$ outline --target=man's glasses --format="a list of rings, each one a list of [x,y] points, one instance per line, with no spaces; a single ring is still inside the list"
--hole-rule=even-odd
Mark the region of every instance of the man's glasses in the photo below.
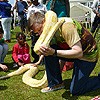
[[[26,2],[29,4],[32,2],[28,1]]]

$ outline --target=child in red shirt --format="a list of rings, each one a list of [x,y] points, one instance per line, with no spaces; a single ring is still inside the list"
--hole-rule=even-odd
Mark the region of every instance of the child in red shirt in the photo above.
[[[30,63],[30,57],[29,50],[29,46],[26,42],[26,36],[22,33],[20,32],[16,34],[17,43],[13,46],[12,57],[15,63],[17,63],[12,67],[23,66],[25,64]]]

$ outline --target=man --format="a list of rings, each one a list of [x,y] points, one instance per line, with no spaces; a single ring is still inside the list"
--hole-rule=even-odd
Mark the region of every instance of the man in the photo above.
[[[44,14],[45,14],[47,10],[45,5],[44,5],[38,2],[40,1],[37,0],[31,0],[30,2],[32,3],[30,7],[28,9],[27,15],[27,19],[28,19],[30,15],[36,12],[40,12]]]
[[[27,23],[26,13],[26,9],[28,9],[28,5],[25,1],[21,0],[17,1],[19,0],[16,0],[16,2],[14,8],[15,9],[17,9],[19,19],[21,31],[24,32],[25,32],[25,28],[27,24],[26,21]]]
[[[63,24],[55,34],[54,38],[56,39],[56,43],[53,44],[51,40],[50,47],[46,47],[45,45],[41,45],[39,51],[41,55],[44,55],[45,64],[47,75],[48,83],[48,87],[45,88],[40,91],[43,92],[50,92],[59,89],[64,88],[64,85],[62,79],[60,68],[59,59],[65,60],[68,61],[73,61],[74,63],[74,68],[73,72],[71,85],[70,87],[70,91],[72,94],[73,95],[80,95],[92,90],[96,90],[96,89],[100,88],[100,75],[91,79],[89,76],[94,68],[96,64],[98,58],[97,57],[97,50],[94,38],[92,36],[88,31],[77,22],[71,19],[70,18],[71,22],[67,21],[67,18],[65,18],[65,22]],[[30,23],[30,29],[31,29],[35,32],[33,33],[37,33],[41,34],[43,30],[43,28],[45,24],[45,18],[42,14],[38,13],[34,13],[36,14],[31,15],[29,19]],[[65,42],[69,47],[69,49],[64,49],[59,47],[59,45],[58,40],[60,43]],[[61,35],[58,35],[59,34]]]
[[[92,24],[91,32],[94,33],[96,29],[98,26],[99,23],[100,25],[100,0],[94,0],[93,3],[93,5],[91,7],[93,11],[96,15]]]

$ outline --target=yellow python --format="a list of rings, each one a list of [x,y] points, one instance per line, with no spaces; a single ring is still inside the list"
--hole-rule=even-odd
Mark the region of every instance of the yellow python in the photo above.
[[[45,15],[45,21],[46,19],[45,25],[43,31],[41,35],[37,41],[35,45],[34,50],[38,55],[39,53],[39,51],[38,51],[40,47],[41,44],[43,44],[47,46],[49,46],[49,44],[52,38],[57,30],[62,24],[64,21],[64,20],[62,17],[59,21],[56,14],[57,13],[55,13],[52,11],[47,11],[47,13]],[[36,87],[39,88],[39,87],[41,88],[47,86],[47,82],[46,71],[42,79],[38,80],[31,77],[34,77],[39,70],[38,67],[32,67],[31,64],[27,64],[23,66],[22,66],[17,70],[8,74],[8,75],[0,77],[0,79],[2,79],[10,77],[15,75],[19,75],[23,73],[24,73],[23,77],[22,78],[23,82],[28,85],[32,87]]]
[[[58,20],[56,13],[55,13],[52,11],[48,11],[45,15],[45,21],[46,19],[45,23],[45,27],[44,25],[43,31],[36,43],[35,42],[34,51],[39,55],[40,54],[38,50],[39,50],[41,44],[46,45],[48,47],[51,40],[57,30],[62,24],[64,21],[64,19],[63,18]]]

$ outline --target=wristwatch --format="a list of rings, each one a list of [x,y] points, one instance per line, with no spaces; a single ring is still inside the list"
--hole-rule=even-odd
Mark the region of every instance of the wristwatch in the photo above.
[[[57,51],[56,48],[54,53],[53,56],[57,56]]]

